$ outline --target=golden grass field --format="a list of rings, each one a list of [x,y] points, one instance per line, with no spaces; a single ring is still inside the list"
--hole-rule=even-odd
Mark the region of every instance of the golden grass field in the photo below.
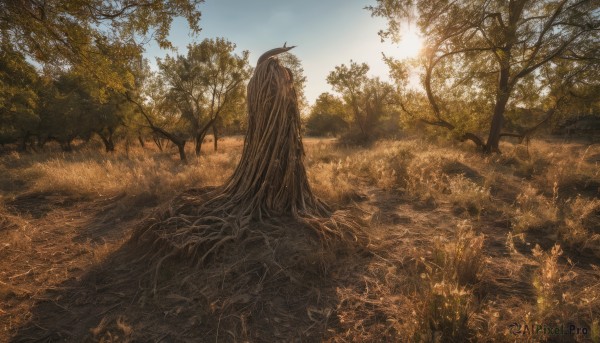
[[[153,293],[145,274],[142,258],[133,269],[122,263],[134,253],[127,243],[135,227],[164,208],[179,194],[224,183],[240,159],[243,137],[221,139],[217,153],[206,143],[201,156],[181,165],[174,151],[159,152],[148,144],[106,155],[92,144],[68,154],[52,150],[38,153],[4,152],[0,157],[0,342],[58,341],[123,342],[307,341],[354,342],[401,341],[600,342],[600,146],[554,140],[533,140],[529,146],[504,143],[501,155],[482,156],[469,145],[430,142],[417,138],[378,142],[367,148],[340,146],[332,139],[305,139],[306,163],[313,192],[336,209],[346,209],[360,216],[370,240],[364,252],[356,253],[337,248],[334,255],[324,257],[303,249],[293,271],[278,283],[247,282],[245,286],[260,285],[262,290],[231,289],[227,284],[240,285],[243,279],[262,281],[261,277],[222,270],[219,283],[205,281],[218,269],[197,270],[183,264],[168,264],[157,278]],[[530,325],[532,331],[515,334],[513,323]],[[557,336],[553,330],[560,327],[569,332],[571,325],[580,331]],[[280,241],[282,251],[296,251],[291,242]]]

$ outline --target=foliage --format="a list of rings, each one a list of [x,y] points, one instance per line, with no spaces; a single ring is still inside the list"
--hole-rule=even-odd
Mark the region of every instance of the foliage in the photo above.
[[[314,106],[312,108],[306,124],[307,134],[317,136],[338,136],[347,129],[349,116],[348,115],[348,110],[341,99],[329,93],[322,93],[317,99]]]
[[[349,67],[344,64],[338,66],[327,76],[327,82],[332,86],[334,90],[342,95],[342,98],[352,114],[352,123],[358,131],[360,141],[368,141],[374,137],[377,126],[384,117],[393,115],[393,105],[397,103],[395,88],[391,84],[381,81],[378,77],[372,78],[368,77],[369,66],[365,63],[358,64],[358,63],[351,61]]]
[[[114,151],[114,136],[119,128],[124,128],[125,123],[130,123],[136,115],[133,107],[118,93],[104,90],[97,81],[85,78],[73,72],[65,72],[58,75],[54,78],[47,78],[42,81],[39,92],[38,112],[40,119],[39,125],[30,128],[32,134],[36,134],[40,147],[49,139],[57,140],[65,150],[70,150],[72,141],[77,137],[88,140],[93,134],[99,135],[103,141],[107,151]],[[99,96],[103,92],[105,96]]]
[[[94,76],[111,87],[122,90],[128,77],[120,72],[119,67],[139,58],[146,42],[154,38],[163,49],[171,47],[168,36],[172,19],[178,16],[186,18],[193,32],[199,32],[200,13],[196,8],[203,0],[147,0],[134,2],[126,0],[106,1],[102,0],[44,1],[24,0],[26,1],[4,1],[0,3],[0,40],[5,44],[10,43],[14,49],[49,67],[62,69],[66,66],[75,67],[77,72]]]
[[[163,108],[168,108],[189,125],[190,135],[196,140],[196,155],[200,153],[201,145],[207,131],[220,117],[224,113],[232,114],[240,110],[244,96],[244,85],[250,76],[250,69],[248,61],[249,54],[245,50],[240,57],[234,53],[236,45],[222,38],[204,40],[198,44],[189,44],[187,55],[168,56],[163,60],[158,60],[160,71],[159,76],[163,90]]]
[[[0,143],[6,143],[11,142],[28,135],[39,122],[39,117],[36,111],[36,105],[38,97],[37,88],[38,76],[35,69],[26,61],[24,56],[20,52],[16,51],[8,44],[0,44]]]
[[[373,15],[388,18],[388,30],[380,32],[383,38],[399,39],[402,20],[418,16],[417,23],[426,40],[426,47],[422,61],[425,71],[423,83],[433,113],[432,117],[422,119],[431,124],[458,131],[458,138],[471,140],[488,151],[499,151],[499,140],[503,135],[527,137],[537,126],[524,129],[518,132],[502,132],[506,110],[534,100],[541,94],[538,104],[549,103],[546,116],[552,116],[564,98],[560,94],[570,87],[570,77],[558,82],[547,82],[548,73],[542,73],[543,68],[554,68],[559,61],[577,61],[579,67],[571,70],[587,69],[598,62],[600,23],[597,2],[592,0],[557,0],[535,1],[522,0],[504,1],[446,1],[378,0],[377,5],[368,7]],[[485,142],[474,129],[488,129],[488,137]],[[460,121],[473,121],[471,126],[461,127]]]

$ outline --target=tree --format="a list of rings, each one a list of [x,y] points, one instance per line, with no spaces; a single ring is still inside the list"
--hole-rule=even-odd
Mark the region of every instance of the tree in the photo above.
[[[556,122],[564,122],[568,120],[574,120],[579,117],[586,116],[600,116],[600,59],[597,59],[595,63],[567,60],[562,60],[544,67],[542,73],[551,95],[562,100],[562,105],[557,114]]]
[[[222,113],[233,108],[236,103],[244,96],[244,85],[249,78],[251,72],[248,61],[248,52],[244,51],[241,56],[234,54],[236,45],[222,38],[206,39],[199,44],[192,44],[188,46],[187,56],[179,55],[175,57],[167,56],[163,61],[159,60],[160,75],[163,79],[167,89],[165,101],[180,112],[181,117],[190,125],[191,133],[195,140],[195,153],[199,156],[204,138],[210,128],[216,133],[216,124]]]
[[[461,139],[470,139],[486,152],[498,152],[500,138],[506,135],[510,136],[516,134],[502,131],[507,108],[516,106],[514,90],[527,83],[535,83],[540,76],[540,68],[561,59],[591,60],[597,55],[600,42],[600,14],[597,0],[543,0],[539,1],[525,0],[465,0],[449,2],[445,0],[424,1],[402,0],[378,0],[376,6],[368,7],[373,15],[388,18],[388,29],[381,32],[383,38],[399,39],[401,21],[417,16],[417,23],[426,39],[426,46],[423,58],[425,72],[423,83],[434,117],[429,123],[454,130],[457,125],[449,119],[448,112],[436,84],[436,78],[443,78],[437,84],[445,82],[470,86],[470,93],[482,99],[474,105],[486,107],[489,130],[486,142],[476,134],[469,132],[461,133]]]
[[[115,136],[120,131],[119,136],[122,138],[130,133],[121,131],[132,130],[137,116],[134,105],[126,99],[120,94],[115,92],[110,92],[107,100],[103,102],[95,101],[96,105],[92,111],[90,120],[91,130],[100,137],[105,147],[106,152],[113,152],[115,149]]]
[[[45,75],[39,83],[36,113],[40,119],[38,124],[29,128],[30,134],[37,136],[40,148],[49,140],[57,140],[65,151],[70,151],[72,141],[77,137],[88,140],[94,134],[98,135],[104,144],[107,152],[115,151],[115,133],[121,128],[135,115],[132,104],[125,100],[121,94],[103,89],[97,80],[84,77],[72,71],[68,71],[53,75]],[[99,96],[103,92],[107,96]]]
[[[121,0],[106,1],[102,0],[73,0],[69,1],[49,0],[42,1],[32,0],[9,0],[0,2],[0,40],[10,43],[14,49],[42,64],[58,68],[75,67],[79,73],[91,74],[112,88],[121,89],[128,78],[120,73],[114,68],[114,64],[125,64],[141,55],[144,44],[152,37],[163,48],[171,47],[168,36],[172,19],[178,16],[186,18],[193,32],[199,32],[200,13],[196,8],[203,0],[143,0],[139,1]]]
[[[314,106],[312,108],[306,124],[307,134],[318,136],[331,135],[336,136],[340,134],[348,128],[349,112],[342,99],[329,93],[322,93],[317,99]]]
[[[33,66],[28,63],[20,52],[16,51],[9,44],[0,44],[0,141],[2,144],[20,141],[19,148],[25,151],[27,140],[39,123],[40,119],[37,112],[37,105],[38,97],[37,92],[38,76],[36,71]]]
[[[162,145],[159,137],[164,137],[173,143],[178,149],[180,159],[183,163],[187,161],[185,150],[185,146],[189,135],[185,132],[179,111],[164,100],[167,96],[168,89],[163,80],[157,73],[153,73],[150,69],[148,61],[144,59],[130,67],[135,78],[135,82],[129,85],[124,94],[127,100],[135,105],[137,109],[150,128],[155,135],[155,141],[162,152]]]
[[[327,77],[327,82],[332,86],[334,90],[341,94],[345,102],[350,109],[353,116],[353,123],[358,127],[360,135],[359,140],[366,141],[373,138],[373,132],[382,116],[388,112],[391,106],[396,103],[396,96],[394,87],[390,84],[382,81],[378,78],[370,78],[366,75],[370,67],[365,63],[359,64],[355,62],[351,61],[350,66],[342,65],[336,67]]]
[[[90,116],[95,106],[89,95],[88,84],[77,75],[73,73],[64,72],[52,78],[45,78],[42,89],[40,93],[39,112],[41,120],[39,127],[37,129],[38,141],[41,147],[48,140],[54,140],[58,141],[64,151],[72,151],[72,141],[78,136],[86,136],[91,134],[92,129],[90,121]]]

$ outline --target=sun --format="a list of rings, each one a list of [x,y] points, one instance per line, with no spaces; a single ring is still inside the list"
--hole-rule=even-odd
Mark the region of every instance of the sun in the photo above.
[[[421,50],[423,43],[421,38],[418,34],[416,30],[405,30],[402,34],[400,42],[398,43],[396,51],[394,53],[395,57],[402,59],[414,58],[418,56]]]

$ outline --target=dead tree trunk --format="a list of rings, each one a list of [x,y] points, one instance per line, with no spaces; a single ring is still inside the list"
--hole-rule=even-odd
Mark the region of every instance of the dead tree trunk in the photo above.
[[[361,235],[355,221],[346,218],[346,212],[334,213],[314,195],[309,185],[304,163],[304,151],[301,136],[300,116],[291,71],[281,65],[273,56],[290,49],[285,47],[269,51],[261,57],[248,86],[248,128],[240,162],[226,184],[205,195],[199,200],[176,205],[180,212],[168,212],[160,221],[137,231],[133,238],[168,252],[160,261],[170,256],[180,256],[201,264],[227,243],[232,241],[257,239],[264,236],[259,231],[250,231],[250,223],[261,222],[268,218],[293,218],[311,227],[320,235],[346,238],[356,242]]]
[[[309,186],[304,165],[304,152],[301,136],[300,116],[291,72],[280,65],[276,59],[268,59],[258,65],[248,85],[248,128],[241,160],[232,177],[224,190],[233,200],[247,202],[246,215],[258,216],[271,215],[288,215],[297,216],[299,212],[316,212],[323,215],[327,212],[320,202],[315,198]]]

